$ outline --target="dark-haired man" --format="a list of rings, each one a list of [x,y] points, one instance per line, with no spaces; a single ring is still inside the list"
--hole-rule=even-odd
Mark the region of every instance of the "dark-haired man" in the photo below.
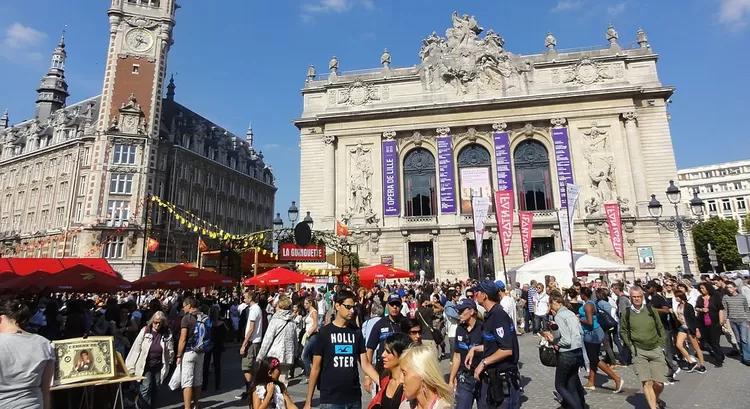
[[[320,392],[320,409],[361,409],[361,393],[358,364],[362,366],[362,370],[373,379],[378,379],[379,375],[368,359],[364,346],[364,341],[360,330],[347,324],[354,312],[355,296],[351,291],[346,291],[337,292],[334,305],[336,313],[334,320],[319,331],[317,339],[313,352],[313,358],[308,387],[307,396],[304,409],[310,409],[316,384]]]
[[[239,352],[241,359],[241,367],[246,387],[244,392],[234,398],[242,400],[246,400],[248,396],[252,378],[253,365],[259,352],[262,339],[263,329],[262,311],[257,302],[257,294],[250,290],[245,290],[243,299],[247,313],[247,317],[243,340]]]
[[[469,352],[483,344],[483,335],[482,331],[483,321],[477,318],[477,307],[475,301],[468,299],[464,299],[457,304],[455,308],[459,312],[460,322],[456,330],[454,353],[452,360],[449,384],[456,392],[456,409],[470,409],[476,400],[478,409],[486,409],[486,401],[481,401],[481,383],[475,379],[474,372],[480,363],[481,357],[479,353],[473,354],[473,359],[467,360]]]
[[[183,389],[183,399],[185,409],[190,409],[194,407],[198,407],[202,382],[204,353],[192,350],[192,346],[188,345],[188,341],[192,334],[194,334],[197,323],[197,318],[199,303],[196,298],[189,296],[184,299],[182,303],[184,315],[181,321],[180,328],[180,334],[176,364],[181,366],[181,385]]]
[[[375,368],[381,373],[383,367],[382,356],[385,338],[394,333],[401,332],[400,322],[404,318],[401,314],[402,303],[401,298],[398,294],[391,294],[387,300],[387,316],[374,325],[371,331],[368,339],[366,345],[368,357],[368,362],[372,362],[372,357],[375,356],[376,362]]]

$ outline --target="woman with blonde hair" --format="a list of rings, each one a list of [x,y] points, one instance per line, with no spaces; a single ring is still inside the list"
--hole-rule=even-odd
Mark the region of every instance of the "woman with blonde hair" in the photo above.
[[[126,368],[132,375],[145,377],[139,384],[138,408],[157,408],[156,400],[159,387],[165,380],[168,374],[175,355],[174,350],[174,343],[172,333],[168,326],[168,319],[163,312],[157,311],[151,317],[147,324],[139,331],[125,360]]]
[[[401,357],[399,363],[403,376],[403,393],[407,399],[400,405],[398,409],[448,409],[453,407],[454,403],[453,392],[444,379],[433,348],[428,346],[416,346],[406,350]]]
[[[280,362],[281,375],[279,381],[286,385],[289,372],[296,356],[298,340],[297,331],[298,328],[295,322],[292,312],[292,302],[289,297],[281,296],[276,305],[276,311],[269,321],[269,325],[262,340],[260,350],[256,358],[257,362],[268,356],[276,357]]]

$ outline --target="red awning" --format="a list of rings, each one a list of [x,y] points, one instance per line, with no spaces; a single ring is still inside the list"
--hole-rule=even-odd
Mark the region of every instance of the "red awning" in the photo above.
[[[92,268],[79,264],[66,269],[58,273],[48,275],[32,285],[32,287],[46,292],[66,292],[89,293],[112,293],[123,291],[132,290],[133,284],[120,278]]]
[[[18,275],[14,278],[10,279],[6,281],[0,282],[0,290],[6,290],[21,291],[32,287],[36,284],[41,280],[49,276],[50,273],[43,271],[36,271],[29,274],[24,275],[20,276]]]
[[[414,273],[404,270],[381,264],[378,264],[362,269],[358,272],[360,281],[371,281],[384,279],[405,278],[414,278]]]
[[[13,270],[7,258],[0,258],[0,274],[5,273],[13,273]]]
[[[117,274],[105,259],[101,258],[7,258],[2,260],[6,260],[13,272],[20,276],[27,275],[37,271],[42,271],[53,274],[58,273],[67,268],[80,264],[105,273],[112,276],[117,276]],[[2,264],[0,264],[0,272],[2,272]]]
[[[244,281],[244,285],[267,286],[274,286],[294,284],[305,283],[315,283],[315,278],[303,274],[279,267],[254,277],[249,278]]]
[[[201,269],[189,264],[180,264],[132,282],[135,289],[178,288],[195,288],[216,286],[220,287],[236,285],[237,280],[231,277],[210,271],[205,269]]]

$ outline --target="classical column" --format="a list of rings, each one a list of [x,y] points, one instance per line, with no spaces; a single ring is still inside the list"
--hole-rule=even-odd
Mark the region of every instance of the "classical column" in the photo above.
[[[648,200],[648,194],[645,176],[644,165],[642,157],[643,153],[642,151],[636,122],[637,118],[637,113],[633,111],[622,113],[622,117],[625,123],[626,136],[630,161],[630,166],[632,173],[634,183],[635,201]]]
[[[330,135],[324,135],[323,140],[324,144],[323,163],[323,215],[324,221],[331,221],[335,220],[336,187],[335,174],[335,148],[336,136]]]

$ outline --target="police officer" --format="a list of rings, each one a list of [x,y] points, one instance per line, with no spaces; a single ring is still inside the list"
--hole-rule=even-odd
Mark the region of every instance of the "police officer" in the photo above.
[[[518,364],[520,354],[515,324],[500,305],[499,288],[493,281],[483,280],[476,289],[477,301],[486,311],[482,328],[483,346],[474,348],[469,354],[469,359],[473,358],[473,353],[481,353],[482,358],[474,373],[476,379],[481,381],[481,401],[486,402],[486,409],[518,409],[520,405],[520,378]]]
[[[481,353],[472,354],[474,359],[468,360],[467,358],[471,350],[482,346],[483,342],[482,329],[483,321],[477,318],[477,305],[473,300],[466,298],[457,303],[454,308],[458,311],[460,322],[456,330],[455,344],[449,381],[450,386],[456,391],[456,409],[471,409],[475,400],[479,409],[487,409],[486,401],[481,400],[481,382],[474,378],[474,373],[481,360]]]

